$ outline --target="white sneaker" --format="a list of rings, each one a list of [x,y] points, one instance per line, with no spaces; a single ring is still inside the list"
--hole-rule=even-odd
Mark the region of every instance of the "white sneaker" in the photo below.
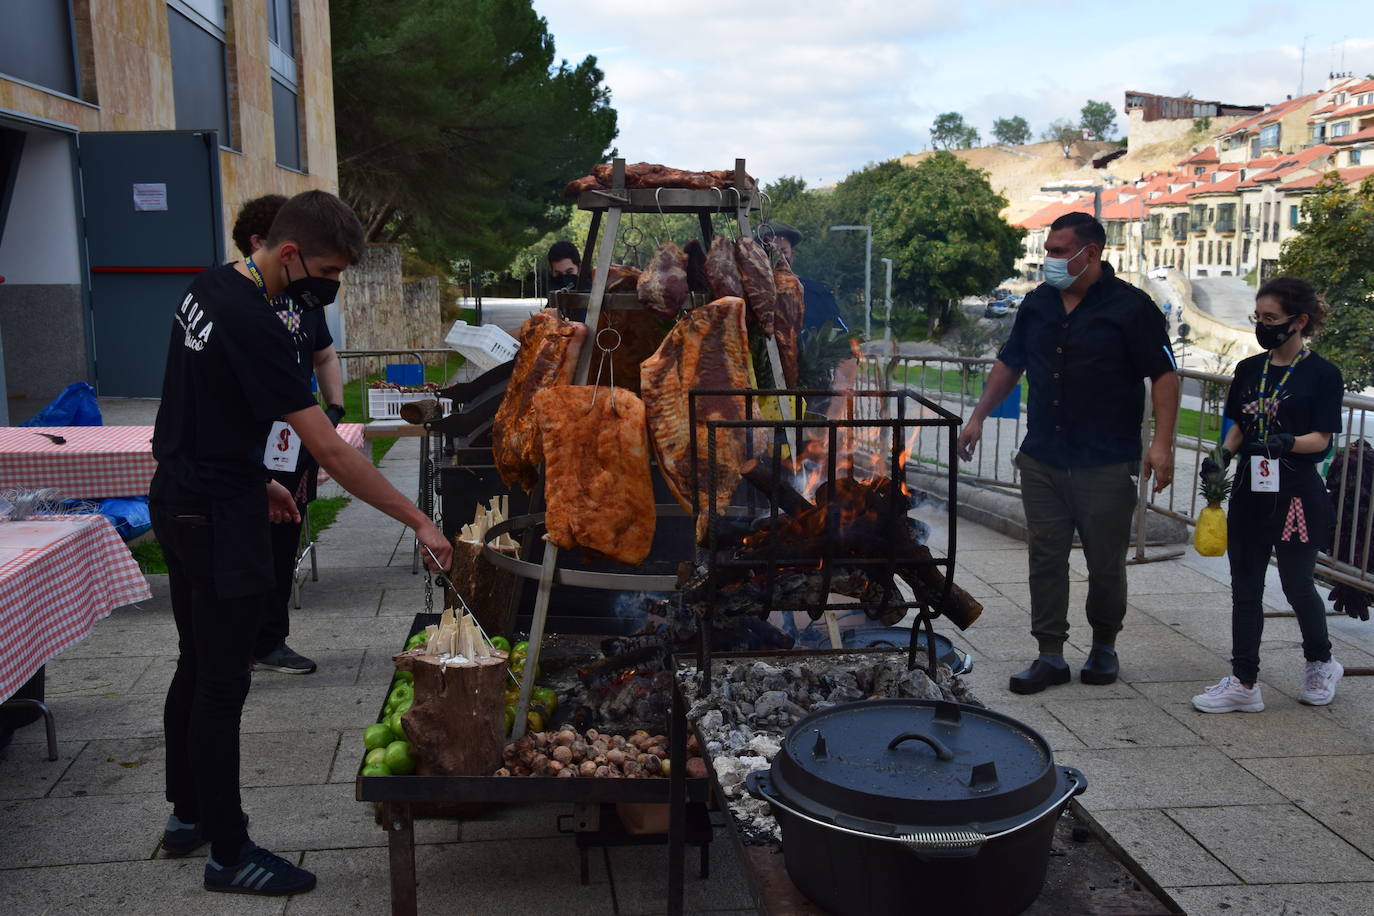
[[[1228,675],[1215,685],[1205,688],[1204,693],[1192,697],[1192,704],[1197,710],[1208,713],[1223,713],[1235,711],[1246,712],[1263,712],[1264,706],[1259,685],[1247,689],[1238,679]]]
[[[1308,705],[1323,706],[1331,703],[1335,695],[1337,683],[1344,673],[1343,666],[1333,659],[1327,662],[1308,662],[1305,669],[1302,691],[1299,698],[1300,702]]]

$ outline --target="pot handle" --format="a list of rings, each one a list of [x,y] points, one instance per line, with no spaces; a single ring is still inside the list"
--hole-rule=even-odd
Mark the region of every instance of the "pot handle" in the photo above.
[[[1066,776],[1073,781],[1074,786],[1068,796],[1071,797],[1079,795],[1086,791],[1088,783],[1086,777],[1079,769],[1069,766],[1060,767]]]
[[[970,858],[978,855],[989,837],[976,831],[956,829],[926,832],[913,834],[903,834],[900,838],[910,852],[923,861]]]
[[[935,752],[937,759],[944,761],[954,760],[954,755],[949,748],[936,738],[927,734],[916,732],[907,732],[894,737],[888,744],[887,749],[892,750],[902,743],[908,740],[919,740],[930,746]]]

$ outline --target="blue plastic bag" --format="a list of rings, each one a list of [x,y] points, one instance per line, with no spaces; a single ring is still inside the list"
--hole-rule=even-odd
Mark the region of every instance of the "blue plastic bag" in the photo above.
[[[35,416],[21,425],[25,427],[68,426],[103,426],[103,420],[94,389],[86,382],[76,382],[71,384]]]
[[[99,512],[107,518],[125,541],[132,539],[151,529],[151,520],[147,496],[120,498],[107,498],[100,501]]]

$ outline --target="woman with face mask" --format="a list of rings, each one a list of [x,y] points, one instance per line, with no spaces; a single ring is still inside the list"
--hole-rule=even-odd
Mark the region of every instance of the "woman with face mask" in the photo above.
[[[1330,452],[1332,436],[1341,430],[1342,377],[1339,369],[1307,348],[1307,340],[1319,330],[1329,312],[1308,282],[1292,277],[1278,277],[1263,284],[1256,297],[1255,334],[1264,352],[1239,362],[1228,393],[1224,416],[1233,423],[1222,442],[1224,462],[1239,456],[1228,513],[1228,555],[1233,587],[1232,673],[1191,700],[1196,709],[1211,713],[1263,711],[1264,704],[1257,679],[1263,623],[1263,585],[1271,553],[1276,554],[1282,589],[1299,622],[1306,665],[1297,696],[1301,703],[1320,706],[1331,703],[1344,668],[1332,658],[1324,606],[1313,579],[1317,552],[1326,547],[1333,522],[1332,504],[1316,468]],[[1215,467],[1210,458],[1204,461],[1204,472]]]

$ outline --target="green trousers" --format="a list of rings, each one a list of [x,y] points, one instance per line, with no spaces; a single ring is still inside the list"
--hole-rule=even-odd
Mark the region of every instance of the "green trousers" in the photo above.
[[[1122,627],[1127,602],[1126,560],[1137,493],[1138,461],[1083,468],[1058,469],[1019,452],[1015,461],[1020,470],[1023,506],[1027,522],[1032,631],[1042,653],[1061,653],[1069,631],[1067,615],[1069,594],[1068,559],[1075,531],[1079,533],[1088,569],[1089,584],[1085,611],[1096,641],[1111,646]]]

